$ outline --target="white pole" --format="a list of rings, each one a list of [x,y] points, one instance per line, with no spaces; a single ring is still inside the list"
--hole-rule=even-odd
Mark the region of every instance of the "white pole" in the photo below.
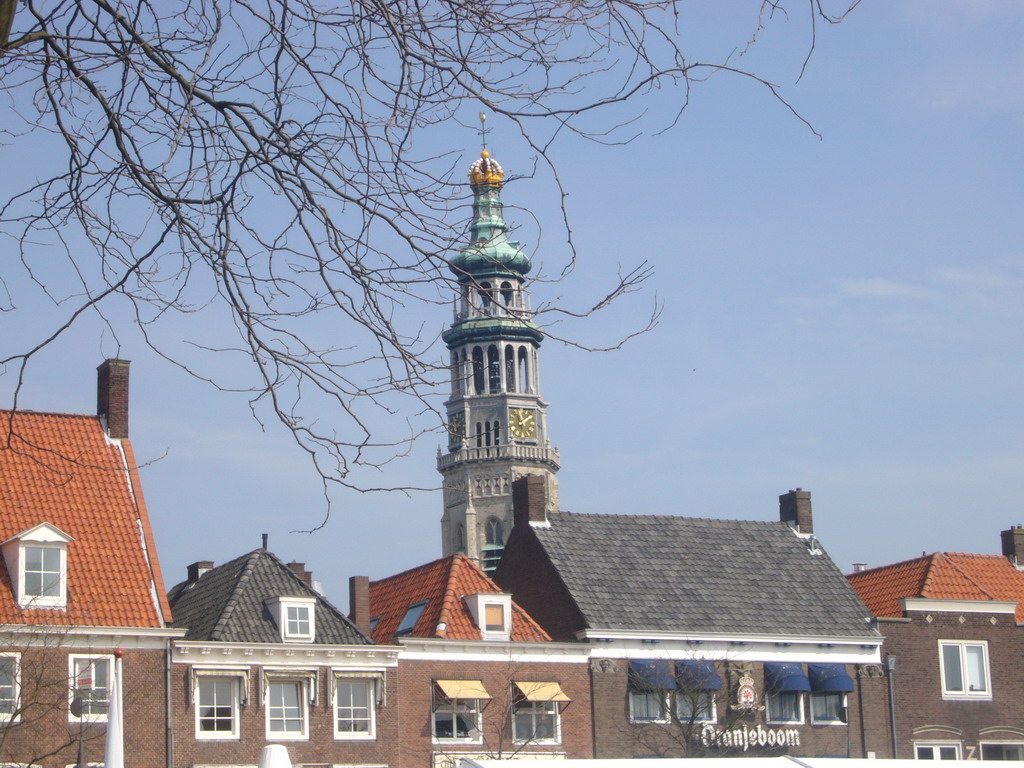
[[[109,683],[110,689],[104,763],[104,768],[124,768],[123,724],[122,719],[123,710],[121,693],[122,665],[123,651],[119,648],[114,650],[114,667],[112,676]]]

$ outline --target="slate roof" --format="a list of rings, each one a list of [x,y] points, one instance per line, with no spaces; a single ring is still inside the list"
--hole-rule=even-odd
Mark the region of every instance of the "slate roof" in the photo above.
[[[850,574],[847,578],[873,615],[883,617],[902,617],[904,613],[899,601],[905,598],[924,598],[954,600],[988,600],[1017,602],[1016,621],[1024,621],[1024,576],[1005,556],[953,553],[934,553],[917,558]]]
[[[73,538],[67,547],[67,609],[17,608],[5,562],[0,557],[0,623],[148,628],[161,628],[170,617],[154,542],[130,441],[108,441],[98,417],[25,411],[0,411],[0,543],[46,521]]]
[[[370,615],[378,618],[373,633],[374,640],[379,643],[391,643],[409,606],[424,601],[428,602],[409,636],[421,638],[443,638],[457,640],[482,640],[481,630],[474,624],[471,612],[462,597],[469,594],[498,593],[503,592],[471,559],[461,554],[456,554],[371,583],[370,588]],[[536,642],[550,641],[550,637],[525,611],[513,602],[511,641]],[[447,625],[444,632],[437,632],[439,622]]]
[[[249,643],[282,643],[281,632],[266,605],[267,599],[275,597],[316,597],[314,644],[359,645],[372,643],[345,616],[268,550],[258,549],[206,572],[193,583],[187,581],[173,586],[168,597],[174,612],[174,626],[187,629],[185,640]]]
[[[880,638],[867,622],[868,612],[826,553],[810,554],[808,543],[783,523],[706,519],[664,516],[557,513],[549,514],[550,525],[531,528],[581,612],[589,628],[677,632]]]

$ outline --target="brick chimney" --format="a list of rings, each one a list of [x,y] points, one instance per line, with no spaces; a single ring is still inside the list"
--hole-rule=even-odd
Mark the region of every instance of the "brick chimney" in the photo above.
[[[190,584],[196,582],[202,575],[211,570],[214,566],[214,561],[198,561],[187,566],[187,580]]]
[[[107,435],[113,439],[128,439],[129,415],[129,371],[130,361],[118,359],[107,359],[97,369],[97,414],[104,422]]]
[[[368,636],[371,635],[369,579],[365,576],[352,576],[349,580],[349,605],[350,609],[349,618],[360,630]]]
[[[1001,532],[1002,554],[1009,559],[1012,564],[1019,568],[1024,568],[1024,528],[1019,523],[1008,529]]]
[[[512,485],[514,526],[526,526],[534,522],[547,522],[546,507],[547,496],[544,477],[540,475],[526,475],[514,481]]]
[[[296,562],[294,561],[287,564],[287,566],[291,571],[308,585],[312,586],[312,573],[306,570],[304,563]]]
[[[813,534],[813,528],[811,498],[811,492],[798,488],[779,496],[780,516],[781,521],[791,525],[798,533],[807,534]]]

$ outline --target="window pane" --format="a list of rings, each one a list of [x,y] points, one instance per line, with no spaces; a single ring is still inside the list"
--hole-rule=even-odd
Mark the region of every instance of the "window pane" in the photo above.
[[[802,722],[802,716],[800,704],[800,692],[787,691],[769,694],[768,701],[769,720],[777,722]]]
[[[269,689],[268,716],[269,730],[274,733],[301,733],[305,732],[304,711],[302,700],[302,684],[298,682],[275,682],[270,684]]]
[[[987,691],[984,655],[984,647],[979,645],[965,645],[969,690],[972,692],[983,692]]]
[[[958,760],[958,748],[951,746],[939,747],[939,760]]]
[[[504,613],[503,606],[499,604],[485,604],[485,621],[486,631],[499,632],[504,630]]]
[[[74,694],[81,702],[81,716],[100,715],[107,714],[109,703],[109,659],[96,659],[81,658],[73,660],[74,678],[72,682]]]
[[[711,691],[703,690],[691,690],[677,694],[677,711],[679,719],[684,722],[696,722],[712,720],[713,706],[713,695]]]
[[[199,732],[204,733],[232,733],[234,729],[234,691],[235,681],[227,679],[219,679],[207,678],[199,681],[198,699],[199,715]]]
[[[10,715],[14,713],[17,707],[16,692],[17,660],[12,657],[0,657],[0,714]]]
[[[942,645],[942,659],[945,683],[945,690],[952,692],[964,692],[960,653],[960,646],[956,645]]]
[[[515,704],[513,712],[513,736],[516,741],[525,742],[529,741],[554,740],[557,735],[557,705],[553,702],[536,702],[520,701]]]
[[[659,721],[665,719],[664,703],[665,695],[663,691],[632,691],[630,695],[631,713],[633,721]]]
[[[336,686],[336,730],[340,733],[371,733],[372,711],[370,707],[370,690],[372,683],[365,681],[339,681]]]
[[[1024,745],[1020,744],[981,744],[982,760],[1024,760]]]
[[[834,692],[827,692],[823,693],[813,693],[811,696],[811,716],[813,721],[826,721],[833,722],[842,720],[842,694]]]
[[[439,705],[434,715],[434,737],[440,739],[451,738],[468,739],[478,737],[478,730],[477,726],[478,716],[477,702],[473,700],[456,700],[447,700]]]

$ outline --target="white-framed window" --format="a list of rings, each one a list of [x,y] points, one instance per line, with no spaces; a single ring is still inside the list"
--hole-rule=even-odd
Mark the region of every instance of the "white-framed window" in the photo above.
[[[799,691],[779,691],[766,695],[767,719],[769,723],[804,723],[803,704],[803,694]]]
[[[548,743],[552,744],[560,742],[560,720],[558,703],[554,701],[530,701],[518,696],[513,703],[512,720],[514,741],[521,744],[532,743]]]
[[[1018,742],[990,742],[981,744],[981,760],[1005,760],[1024,761],[1024,743]]]
[[[371,739],[375,737],[375,680],[371,679],[341,677],[335,680],[334,689],[334,735],[336,739]]]
[[[441,699],[436,705],[432,720],[433,736],[436,741],[443,742],[455,742],[480,743],[481,739],[480,720],[481,714],[480,701],[476,699]]]
[[[19,607],[62,608],[66,606],[67,596],[67,546],[72,538],[49,523],[44,522],[18,534],[2,543],[3,556],[10,574]]]
[[[810,697],[810,715],[812,724],[844,724],[846,715],[846,694],[842,692],[811,692]]]
[[[656,690],[630,690],[629,697],[630,721],[634,723],[664,723],[669,721],[668,691],[655,689]]]
[[[1,653],[0,658],[0,722],[7,723],[19,721],[20,679],[20,655],[16,653]]]
[[[959,742],[914,742],[914,752],[916,760],[957,760],[961,759],[961,746]]]
[[[315,641],[315,610],[317,599],[311,596],[307,597],[291,596],[276,596],[267,600],[267,604],[278,626],[283,642],[303,642],[308,643]]]
[[[483,640],[495,640],[506,641],[510,639],[512,618],[511,601],[511,595],[500,593],[480,593],[469,595],[464,597]]]
[[[69,660],[70,694],[69,720],[73,722],[83,721],[88,722],[105,722],[107,718],[111,693],[110,688],[113,657],[104,655],[70,655]]]
[[[196,739],[238,739],[240,735],[240,713],[239,690],[240,678],[235,676],[221,676],[205,675],[197,678],[195,691],[196,705]]]
[[[676,711],[679,721],[683,723],[700,722],[716,722],[716,715],[714,690],[706,689],[693,689],[691,690],[681,690],[676,692]]]
[[[307,681],[299,679],[286,679],[272,678],[267,681],[265,706],[266,718],[266,732],[268,738],[291,740],[305,740],[309,737],[308,720],[308,702]]]
[[[991,699],[991,688],[987,651],[987,643],[983,641],[953,641],[939,640],[940,666],[943,698],[968,698]]]

